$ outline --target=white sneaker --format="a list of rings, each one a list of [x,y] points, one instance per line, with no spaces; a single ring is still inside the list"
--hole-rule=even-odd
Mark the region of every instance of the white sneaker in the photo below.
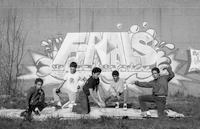
[[[124,104],[123,106],[123,110],[126,111],[127,109],[127,104]]]
[[[141,116],[144,117],[151,117],[151,115],[150,111],[144,111],[146,112],[141,112]]]

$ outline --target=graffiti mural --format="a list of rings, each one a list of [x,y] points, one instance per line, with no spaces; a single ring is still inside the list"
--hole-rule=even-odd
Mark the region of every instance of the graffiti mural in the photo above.
[[[128,87],[135,93],[141,93],[142,89],[135,86],[131,84],[132,81],[137,80],[144,81],[148,81],[153,79],[151,75],[151,68],[156,66],[161,69],[161,74],[168,74],[166,70],[162,70],[162,64],[166,63],[166,62],[171,64],[173,71],[175,71],[175,78],[169,84],[180,85],[182,80],[187,81],[191,81],[191,79],[180,74],[177,71],[182,62],[175,58],[177,50],[174,44],[161,41],[158,38],[154,29],[150,28],[146,22],[144,22],[142,27],[135,25],[131,26],[129,32],[88,32],[72,33],[68,33],[64,36],[57,37],[52,39],[48,39],[41,42],[41,47],[45,48],[44,49],[44,54],[40,54],[31,50],[30,52],[34,62],[34,66],[27,66],[27,69],[31,72],[26,74],[19,77],[25,79],[29,79],[37,77],[42,77],[45,81],[45,85],[52,84],[59,84],[62,80],[64,75],[68,70],[69,63],[73,61],[77,62],[79,66],[78,71],[83,75],[88,77],[91,73],[91,69],[96,66],[102,68],[101,80],[101,84],[104,92],[108,91],[110,87],[109,85],[112,79],[111,72],[114,70],[119,70],[121,77],[125,78],[129,85]],[[116,27],[119,29],[123,26],[119,23]],[[193,56],[196,53],[192,52]]]

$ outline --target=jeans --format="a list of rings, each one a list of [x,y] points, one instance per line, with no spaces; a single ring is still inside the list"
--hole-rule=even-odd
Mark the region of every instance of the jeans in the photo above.
[[[141,111],[147,111],[148,109],[146,105],[146,102],[152,102],[156,104],[158,113],[158,116],[161,117],[165,116],[164,110],[165,110],[166,101],[166,97],[161,97],[153,95],[142,95],[144,96],[139,96],[139,102],[141,107]]]
[[[29,105],[28,110],[27,108],[28,114],[31,114],[33,110],[34,112],[36,107],[37,109],[38,107],[39,111],[41,111],[48,105],[45,103],[39,102],[35,105]]]
[[[119,94],[120,98],[118,100],[117,96],[112,95],[105,99],[105,102],[106,104],[112,102],[122,102],[123,100],[123,103],[127,103],[128,99],[128,90],[126,89],[121,93],[116,93]]]

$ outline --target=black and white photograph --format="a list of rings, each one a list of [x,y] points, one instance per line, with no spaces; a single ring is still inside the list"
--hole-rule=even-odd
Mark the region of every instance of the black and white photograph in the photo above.
[[[200,0],[0,0],[0,129],[200,129]]]

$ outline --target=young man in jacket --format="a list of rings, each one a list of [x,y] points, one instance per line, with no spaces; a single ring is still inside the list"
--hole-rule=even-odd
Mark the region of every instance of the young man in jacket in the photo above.
[[[165,113],[164,113],[166,102],[166,98],[168,94],[168,84],[171,79],[175,76],[173,71],[172,70],[171,66],[169,64],[165,64],[166,67],[163,68],[164,71],[166,69],[168,71],[168,75],[160,75],[160,71],[159,68],[155,67],[151,70],[154,80],[148,82],[144,82],[136,81],[134,82],[136,86],[147,88],[153,88],[152,91],[152,95],[145,95],[139,96],[139,101],[141,108],[142,114],[140,114],[144,117],[147,117],[148,115],[148,110],[146,104],[146,102],[152,102],[156,104],[158,112],[158,117],[165,117]]]
[[[40,115],[40,111],[41,111],[46,107],[45,98],[45,94],[43,88],[42,90],[43,80],[41,78],[37,78],[35,81],[35,86],[31,87],[28,91],[27,96],[27,107],[26,111],[22,112],[21,115],[21,116],[25,117],[25,119],[30,121],[31,119],[31,115],[33,111],[36,115]]]

